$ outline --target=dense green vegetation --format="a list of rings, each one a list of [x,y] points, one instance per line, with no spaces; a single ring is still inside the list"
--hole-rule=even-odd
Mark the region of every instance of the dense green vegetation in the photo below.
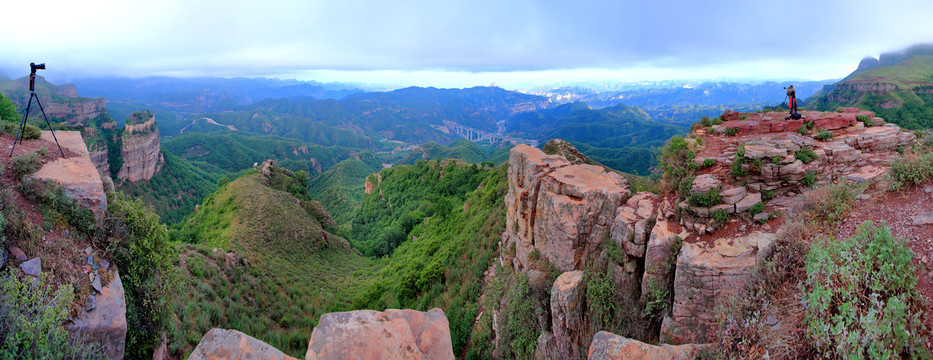
[[[197,345],[202,335],[212,327],[234,328],[256,337],[293,356],[302,356],[306,350],[308,338],[318,318],[325,313],[350,308],[351,300],[371,283],[372,274],[379,269],[371,261],[350,250],[346,241],[327,229],[333,229],[332,220],[318,203],[307,198],[307,173],[296,173],[273,166],[265,173],[250,171],[245,175],[222,186],[205,200],[198,212],[187,221],[174,227],[180,246],[182,262],[178,265],[183,276],[180,299],[173,308],[174,315],[169,326],[170,351],[177,356],[183,356]]]
[[[0,92],[0,120],[13,121],[18,121],[20,118],[15,106],[9,98],[5,97]]]
[[[433,160],[456,159],[464,161],[468,163],[479,163],[487,161],[491,161],[497,164],[507,160],[509,151],[511,145],[500,147],[481,147],[475,143],[464,138],[459,138],[446,146],[431,142],[422,145],[408,154],[409,155],[395,164],[413,165],[419,160]]]
[[[391,254],[397,246],[407,239],[414,226],[421,223],[426,217],[437,216],[444,217],[456,210],[454,206],[463,202],[467,194],[475,189],[489,174],[491,169],[475,165],[465,166],[454,161],[419,161],[413,166],[398,166],[384,170],[378,175],[370,176],[368,180],[376,185],[373,191],[363,197],[360,210],[353,221],[351,234],[355,245],[364,255],[380,257]]]
[[[216,189],[216,182],[227,173],[206,167],[209,171],[204,170],[168,152],[163,152],[165,161],[161,170],[148,181],[126,182],[120,187],[121,191],[139,198],[152,207],[165,223],[172,224],[180,221],[194,211],[195,206],[201,203],[203,199]]]
[[[806,277],[803,300],[806,310],[804,321],[808,338],[813,340],[818,351],[825,356],[845,358],[899,358],[915,356],[926,349],[923,337],[917,335],[924,334],[925,302],[917,287],[918,282],[912,252],[904,240],[895,238],[885,225],[877,226],[870,221],[860,225],[855,236],[841,241],[833,239],[817,242],[812,246],[806,258]]]
[[[294,171],[305,171],[315,174],[320,172],[316,169],[326,170],[360,150],[352,148],[319,145],[298,140],[271,135],[259,135],[229,131],[218,131],[208,134],[193,132],[187,132],[182,135],[166,139],[161,143],[162,149],[203,168],[213,168],[232,173],[252,168],[254,164],[270,159],[276,160],[278,165]]]
[[[369,152],[364,152],[343,161],[320,174],[311,178],[309,182],[309,193],[312,198],[319,201],[329,210],[337,224],[343,225],[349,223],[355,215],[363,196],[364,190],[364,184],[368,176],[383,169],[383,155]]]
[[[175,249],[169,242],[169,235],[165,226],[160,223],[158,216],[139,199],[132,198],[121,193],[109,193],[108,198],[107,217],[104,226],[104,233],[96,243],[97,247],[103,249],[112,256],[114,264],[119,268],[125,291],[127,310],[126,358],[142,358],[150,356],[161,340],[160,334],[166,329],[177,289],[177,273],[173,263],[177,257]]]
[[[508,130],[515,132],[522,136],[536,138],[544,141],[557,138],[567,140],[588,157],[619,171],[641,175],[649,175],[651,167],[656,165],[657,151],[671,136],[687,132],[687,128],[677,124],[651,120],[649,116],[638,108],[622,105],[600,109],[591,109],[584,104],[574,103],[551,109],[519,114],[511,118],[508,123]]]
[[[10,269],[0,272],[0,312],[0,358],[7,359],[69,359],[73,358],[90,359],[102,358],[99,349],[92,345],[82,343],[79,337],[68,333],[61,324],[67,320],[75,296],[74,290],[70,284],[54,287],[46,275],[36,279],[26,278],[17,270]]]

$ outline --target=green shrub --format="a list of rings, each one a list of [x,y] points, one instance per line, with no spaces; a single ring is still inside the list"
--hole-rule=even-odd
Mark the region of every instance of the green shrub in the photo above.
[[[862,122],[866,127],[870,127],[874,125],[874,123],[873,119],[866,115],[856,115],[856,120]]]
[[[815,184],[816,180],[816,174],[811,171],[807,171],[801,181],[804,186],[810,187]]]
[[[744,144],[739,144],[736,149],[736,155],[742,157],[744,157],[745,153],[745,149]]]
[[[781,164],[783,160],[783,157],[779,155],[775,155],[772,159],[772,164]]]
[[[705,127],[709,127],[711,126],[711,122],[709,118],[709,117],[704,115],[701,118],[700,124]]]
[[[693,181],[695,180],[695,176],[687,176],[680,180],[678,186],[678,190],[682,197],[687,197],[691,193],[692,185]]]
[[[520,274],[506,295],[506,302],[504,307],[501,311],[500,320],[502,324],[502,332],[500,341],[500,357],[515,359],[530,359],[534,357],[538,337],[540,333],[537,323],[537,316],[541,314],[543,310],[540,306],[536,306],[529,281],[524,274]]]
[[[776,194],[775,190],[764,190],[764,188],[761,192],[762,195],[762,199],[765,201],[772,199],[776,196]]]
[[[20,279],[14,271],[5,271],[0,274],[0,336],[0,359],[39,359],[102,358],[100,351],[91,345],[83,344],[78,337],[68,333],[62,325],[68,318],[74,296],[74,290],[70,284],[63,284],[54,289],[44,274],[37,280]]]
[[[806,195],[807,198],[805,204],[808,217],[814,221],[829,224],[834,224],[840,221],[846,217],[851,209],[855,199],[855,195],[860,191],[858,187],[843,183],[829,185],[815,189]]]
[[[764,210],[765,205],[763,202],[759,202],[751,207],[748,212],[751,214],[756,214],[760,213],[765,211]]]
[[[730,128],[724,128],[724,133],[728,136],[733,136],[737,135],[738,130],[735,128],[728,127]]]
[[[108,201],[105,242],[101,247],[112,255],[115,263],[121,271],[121,278],[127,294],[127,318],[128,330],[126,340],[127,358],[139,358],[150,356],[161,339],[160,335],[170,320],[171,308],[177,285],[177,275],[173,262],[177,257],[175,249],[169,242],[168,232],[164,225],[160,224],[158,216],[139,199],[117,192],[108,194]]]
[[[906,185],[918,185],[933,177],[933,150],[928,150],[920,155],[910,154],[898,158],[892,162],[889,175],[893,181],[891,186],[896,189]]]
[[[924,347],[924,320],[926,309],[917,285],[916,268],[912,261],[914,254],[903,240],[895,238],[886,226],[876,226],[870,221],[860,225],[855,236],[840,242],[833,240],[816,242],[811,248],[806,259],[806,276],[804,296],[806,336],[823,356],[834,358],[905,358],[928,352]]]
[[[76,202],[75,200],[65,195],[60,186],[49,180],[24,180],[20,187],[21,192],[28,198],[41,205],[41,209],[46,220],[61,217],[76,230],[89,236],[93,236],[98,233],[98,228],[95,216],[89,209]]]
[[[21,139],[27,140],[38,139],[41,135],[41,130],[37,127],[27,122],[22,129]]]
[[[45,147],[44,146],[37,150],[37,152],[38,154],[43,157],[47,155],[49,150]]]
[[[705,168],[713,166],[716,164],[716,159],[712,158],[705,158],[703,162],[702,167]]]
[[[742,177],[747,175],[747,172],[743,169],[744,157],[738,155],[737,153],[731,165],[731,174],[737,178]]]
[[[727,211],[723,209],[719,209],[719,210],[714,211],[711,216],[718,224],[725,224],[730,219],[730,215]]]
[[[798,127],[796,131],[801,135],[805,135],[806,134],[808,130],[806,126],[807,125],[800,125],[802,126]]]
[[[812,149],[806,148],[801,148],[795,152],[795,158],[802,161],[804,163],[809,163],[815,160],[817,157],[816,153]]]
[[[720,188],[716,187],[711,189],[705,193],[697,193],[693,194],[689,197],[688,201],[692,206],[701,207],[709,207],[713,206],[717,204],[721,201]]]
[[[833,132],[826,130],[821,130],[820,129],[815,137],[816,139],[821,141],[825,141],[834,137],[834,136]]]
[[[814,126],[814,121],[812,120],[808,120],[810,121],[806,121],[804,124],[808,130],[812,130]]]
[[[13,158],[12,164],[14,175],[17,179],[22,179],[36,172],[41,164],[41,160],[37,153],[33,152],[32,153],[21,155]]]

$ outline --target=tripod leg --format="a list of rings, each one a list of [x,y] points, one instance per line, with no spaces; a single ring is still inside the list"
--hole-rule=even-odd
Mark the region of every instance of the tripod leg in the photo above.
[[[45,113],[40,101],[39,101],[38,97],[34,94],[32,95],[36,97],[36,101],[39,106],[42,113],[49,127],[49,129],[53,136],[53,140],[54,138],[55,140],[63,159],[65,156],[61,147],[54,132],[47,116]]]
[[[10,157],[12,157],[13,152],[14,152],[17,140],[19,137],[26,120],[28,117],[30,110],[31,106],[32,98],[36,94],[32,93],[29,100],[27,104],[27,108],[19,127],[19,128],[15,137],[14,138],[13,148],[11,150]]]

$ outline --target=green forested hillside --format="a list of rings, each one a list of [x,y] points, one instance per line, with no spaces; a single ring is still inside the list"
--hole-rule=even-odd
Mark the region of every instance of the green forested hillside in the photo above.
[[[228,172],[236,172],[251,168],[254,164],[270,159],[276,159],[278,165],[296,171],[303,170],[313,174],[318,173],[317,167],[324,171],[339,162],[350,157],[358,149],[335,146],[327,146],[271,135],[258,135],[229,131],[221,131],[209,133],[188,133],[165,140],[162,144],[163,149],[191,162],[208,164]]]
[[[885,120],[899,125],[907,129],[933,128],[933,48],[915,47],[898,56],[883,55],[881,64],[852,74],[843,81],[825,89],[807,100],[807,109],[830,111],[840,107],[856,107],[874,112]]]
[[[482,147],[464,138],[460,138],[446,146],[431,142],[424,144],[410,152],[407,157],[396,163],[398,164],[413,165],[419,160],[452,159],[456,159],[471,163],[478,163],[488,161],[498,164],[508,159],[508,151],[512,146],[493,147],[491,146]]]
[[[124,193],[132,195],[141,199],[159,215],[164,223],[171,224],[177,223],[194,211],[195,206],[199,204],[216,189],[217,180],[228,173],[202,169],[176,156],[169,152],[163,151],[165,162],[161,170],[148,181],[126,182],[120,188]]]
[[[581,103],[574,103],[547,110],[516,115],[509,120],[508,129],[522,136],[530,136],[544,141],[557,138],[569,141],[584,154],[616,170],[641,175],[648,175],[652,166],[656,165],[657,149],[673,135],[687,133],[687,128],[683,125],[653,120],[641,109],[620,104],[613,107],[598,109],[592,109]]]
[[[449,318],[455,353],[462,354],[473,331],[472,325],[477,313],[483,273],[494,261],[496,244],[503,229],[505,208],[502,201],[506,188],[506,165],[493,168],[454,162],[422,161],[417,165],[383,170],[377,190],[367,196],[381,192],[394,207],[415,210],[386,212],[375,204],[359,210],[362,217],[404,226],[403,241],[391,244],[395,251],[379,260],[363,257],[332,232],[333,224],[325,210],[309,199],[303,187],[304,174],[296,174],[281,168],[273,168],[269,175],[253,171],[221,187],[207,199],[190,221],[176,226],[174,232],[180,248],[181,260],[178,265],[184,282],[169,330],[169,351],[176,357],[186,357],[205,332],[214,327],[237,329],[256,337],[293,356],[300,357],[306,351],[309,334],[322,313],[359,309],[410,308],[424,310],[441,306]],[[446,200],[436,204],[424,204],[424,194],[447,194]],[[417,221],[404,220],[405,216],[420,208],[428,211]],[[387,248],[390,244],[367,243],[374,248]],[[381,198],[368,197],[367,202],[379,202]]]
[[[379,172],[382,168],[385,160],[383,156],[369,152],[364,152],[341,162],[320,174],[312,177],[309,183],[309,193],[312,198],[321,202],[332,215],[337,223],[342,225],[350,222],[358,208],[363,195],[365,179],[371,174]]]

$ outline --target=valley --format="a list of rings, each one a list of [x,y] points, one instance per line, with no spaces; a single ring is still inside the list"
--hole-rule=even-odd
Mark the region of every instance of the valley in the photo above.
[[[920,46],[864,64],[838,83],[804,82],[798,94],[809,95],[801,119],[788,119],[786,104],[765,98],[782,92],[781,83],[675,82],[646,86],[575,84],[523,92],[488,86],[459,89],[413,87],[368,92],[357,86],[258,78],[200,78],[88,79],[60,85],[38,81],[66,156],[59,155],[44,121],[35,121],[12,157],[0,157],[0,301],[15,306],[0,307],[0,357],[208,359],[246,357],[267,358],[619,359],[624,358],[922,358],[933,356],[933,248],[932,244],[933,136],[928,119],[929,47]],[[12,146],[24,99],[23,79],[0,80],[0,146]],[[43,321],[22,320],[36,312]]]

